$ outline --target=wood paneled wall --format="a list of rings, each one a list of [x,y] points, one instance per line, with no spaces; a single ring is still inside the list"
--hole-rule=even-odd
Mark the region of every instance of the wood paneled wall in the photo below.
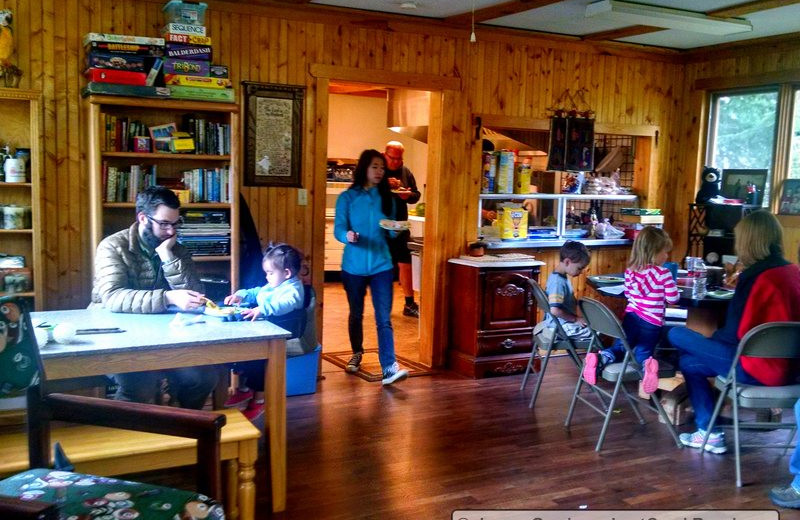
[[[706,122],[708,115],[708,92],[694,87],[697,80],[719,79],[708,83],[724,85],[724,88],[759,86],[771,78],[779,78],[781,82],[800,81],[800,73],[790,74],[800,70],[800,41],[795,38],[782,38],[772,42],[763,42],[755,45],[737,46],[690,55],[685,66],[685,80],[679,97],[683,100],[681,116],[677,120],[680,126],[678,132],[681,143],[681,157],[672,174],[676,184],[674,210],[671,219],[685,219],[687,204],[693,202],[699,183],[699,173],[704,163]],[[787,259],[798,263],[798,249],[800,245],[800,218],[779,216],[785,230],[784,243]],[[685,248],[685,228],[681,237]]]
[[[214,42],[215,62],[229,65],[234,83],[245,80],[303,85],[307,87],[303,140],[303,185],[309,190],[308,205],[299,207],[294,189],[242,188],[262,240],[279,240],[295,244],[313,259],[314,283],[321,284],[323,246],[324,170],[327,118],[327,79],[310,75],[310,65],[354,68],[370,74],[380,84],[384,74],[396,73],[459,79],[461,88],[434,96],[431,129],[440,129],[430,138],[429,176],[438,171],[438,178],[428,180],[428,218],[423,285],[432,288],[432,297],[423,300],[423,354],[439,362],[446,335],[445,260],[463,252],[465,241],[474,238],[479,186],[479,165],[470,160],[477,145],[471,115],[477,113],[543,118],[565,90],[586,89],[585,99],[600,123],[658,125],[661,129],[657,147],[659,170],[656,174],[658,198],[649,205],[670,207],[674,197],[682,198],[693,178],[670,173],[686,162],[687,126],[682,124],[681,95],[693,96],[685,90],[684,66],[674,53],[529,36],[502,30],[479,29],[477,44],[468,43],[469,30],[457,31],[434,22],[428,23],[393,17],[384,19],[329,10],[247,4],[208,0],[207,25]],[[83,142],[86,127],[80,107],[83,61],[81,38],[88,32],[157,35],[162,24],[162,0],[0,0],[0,6],[14,10],[18,65],[26,72],[21,86],[44,91],[44,159],[43,210],[47,308],[80,308],[89,302],[91,253],[88,249],[87,182]]]

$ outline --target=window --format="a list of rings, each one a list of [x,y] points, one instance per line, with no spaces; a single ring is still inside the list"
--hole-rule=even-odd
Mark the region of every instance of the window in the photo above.
[[[788,170],[788,178],[793,179],[800,179],[800,89],[795,89],[794,94],[794,112],[792,120],[792,124],[789,165]]]
[[[769,173],[763,194],[759,198],[763,206],[769,206],[771,178],[773,175],[779,95],[779,87],[767,89],[716,93],[712,95],[711,122],[709,129],[708,164],[724,171],[734,169],[767,169]],[[800,156],[798,159],[798,175],[800,175]],[[800,141],[797,146],[800,150]]]

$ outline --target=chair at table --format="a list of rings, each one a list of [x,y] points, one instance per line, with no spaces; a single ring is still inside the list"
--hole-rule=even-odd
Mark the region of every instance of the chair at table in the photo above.
[[[542,334],[534,334],[532,349],[520,388],[522,392],[526,386],[529,375],[534,372],[535,358],[540,357],[541,364],[535,388],[528,407],[533,408],[537,399],[541,384],[553,350],[561,349],[566,350],[576,367],[580,370],[581,362],[579,356],[579,350],[584,352],[590,342],[583,341],[575,341],[566,334],[559,320],[553,317],[555,327],[551,336],[547,339],[541,339]],[[529,283],[537,305],[544,312],[545,317],[550,316],[550,304],[546,293],[532,278]],[[544,357],[539,351],[540,347],[545,350]]]
[[[621,392],[629,403],[640,424],[644,425],[645,421],[639,410],[639,398],[625,387],[625,382],[638,382],[644,377],[643,367],[637,363],[620,322],[610,309],[596,300],[584,298],[578,304],[584,318],[595,334],[587,352],[601,348],[600,335],[620,340],[626,351],[622,361],[606,365],[602,371],[602,379],[615,385],[611,393],[595,384],[594,388],[608,399],[602,408],[595,406],[579,393],[585,383],[582,376],[582,366],[564,426],[569,428],[576,404],[579,399],[605,418],[595,449],[599,452],[602,447],[617,398]],[[668,429],[678,448],[682,447],[676,432],[655,393],[650,395],[651,404],[646,407],[658,413]],[[671,377],[674,373],[674,369],[666,363],[660,363],[659,377]]]
[[[0,518],[51,518],[89,515],[92,510],[101,510],[118,518],[149,518],[224,518],[223,508],[208,497],[222,497],[220,463],[220,434],[226,418],[222,414],[56,393],[51,392],[58,382],[47,382],[29,314],[24,299],[9,296],[0,298],[0,396],[7,396],[27,390],[27,423],[30,469],[0,481]],[[48,469],[51,460],[50,437],[50,421],[60,421],[163,434],[197,439],[197,490],[201,494],[122,480]],[[59,384],[60,389],[81,387],[86,381],[76,380],[67,385]]]
[[[730,371],[726,377],[718,376],[715,380],[715,386],[721,392],[715,406],[701,449],[702,454],[709,436],[715,425],[724,401],[729,398],[732,403],[733,425],[719,425],[719,427],[733,429],[737,487],[742,487],[740,447],[792,448],[791,444],[797,425],[793,423],[757,422],[740,422],[739,409],[792,408],[800,397],[800,384],[781,386],[769,386],[747,385],[737,382],[736,369],[741,356],[748,356],[764,358],[775,358],[800,359],[800,322],[774,322],[760,325],[749,331],[740,341]],[[741,429],[760,430],[791,429],[787,443],[779,444],[742,444],[740,440]]]

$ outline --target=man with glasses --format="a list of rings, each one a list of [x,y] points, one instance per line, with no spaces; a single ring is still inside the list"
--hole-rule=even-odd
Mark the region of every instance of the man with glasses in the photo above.
[[[137,313],[163,313],[170,305],[182,310],[199,309],[205,302],[202,285],[189,252],[177,242],[177,231],[182,222],[179,211],[180,201],[172,191],[162,186],[153,186],[139,193],[136,200],[136,221],[128,228],[106,237],[98,246],[94,263],[95,276],[92,294],[92,306],[102,306],[114,312]],[[215,369],[210,367],[189,367],[160,372],[141,372],[114,375],[119,386],[115,398],[120,400],[150,403],[154,402],[161,380],[166,377],[169,381],[171,391],[183,407],[201,409],[217,381]]]

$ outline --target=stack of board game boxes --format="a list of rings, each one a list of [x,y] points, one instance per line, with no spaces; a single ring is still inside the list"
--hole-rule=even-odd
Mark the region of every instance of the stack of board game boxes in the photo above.
[[[170,0],[163,8],[165,23],[162,32],[166,44],[164,63],[164,82],[169,89],[173,98],[234,102],[235,98],[227,66],[212,64],[213,53],[211,37],[207,35],[207,30],[204,24],[206,3],[187,2],[180,0]]]
[[[625,231],[624,239],[635,239],[639,232],[646,226],[653,226],[661,228],[664,222],[664,216],[660,208],[621,208],[619,219],[613,223]]]
[[[155,86],[162,65],[165,43],[164,39],[141,36],[121,35],[101,33],[88,33],[84,38],[83,43],[86,53],[86,68],[84,74],[88,82],[83,94],[105,94],[162,98],[171,96],[168,89]]]

